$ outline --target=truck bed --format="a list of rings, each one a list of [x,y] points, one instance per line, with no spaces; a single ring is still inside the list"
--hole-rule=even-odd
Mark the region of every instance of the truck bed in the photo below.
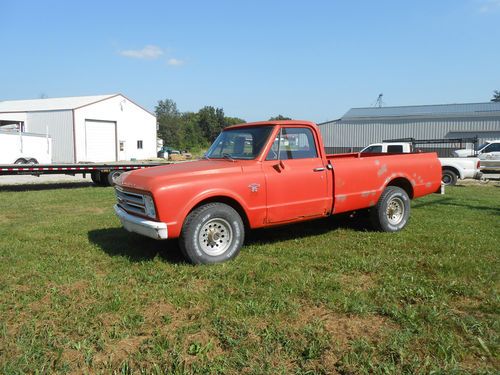
[[[332,165],[334,201],[333,212],[338,213],[351,211],[374,206],[387,185],[394,185],[404,188],[409,193],[410,199],[436,192],[440,189],[441,173],[441,166],[437,161],[437,153],[429,153],[389,154],[386,153],[370,154],[350,153],[348,154],[330,154],[326,156],[328,161]]]

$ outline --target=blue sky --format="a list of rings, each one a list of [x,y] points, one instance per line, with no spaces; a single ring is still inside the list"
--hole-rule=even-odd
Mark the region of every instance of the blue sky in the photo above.
[[[0,100],[37,98],[44,94],[50,97],[122,93],[152,111],[159,99],[172,98],[182,111],[195,111],[205,105],[223,107],[227,115],[241,117],[249,121],[265,119],[278,114],[320,122],[340,117],[350,108],[373,105],[379,93],[385,94],[383,100],[386,106],[490,101],[493,90],[500,88],[500,0],[342,1],[221,0],[201,1],[42,1],[0,0],[0,44],[2,48],[0,64]]]

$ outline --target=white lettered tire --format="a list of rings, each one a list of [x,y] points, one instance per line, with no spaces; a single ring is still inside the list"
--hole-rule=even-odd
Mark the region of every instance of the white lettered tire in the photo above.
[[[405,190],[395,186],[388,186],[381,195],[375,207],[371,209],[370,214],[372,223],[375,229],[386,232],[396,232],[402,230],[406,225],[410,216],[410,200],[408,195]]]
[[[238,212],[229,205],[222,203],[209,203],[195,209],[189,214],[184,223],[179,240],[180,247],[187,260],[194,264],[207,264],[220,263],[231,259],[237,256],[241,248],[244,241],[244,224]]]

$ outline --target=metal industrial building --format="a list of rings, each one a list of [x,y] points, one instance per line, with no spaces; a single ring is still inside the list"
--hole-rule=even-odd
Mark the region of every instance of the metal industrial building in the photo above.
[[[428,139],[453,138],[470,138],[477,137],[479,143],[491,139],[500,139],[500,102],[478,103],[389,107],[351,108],[341,119],[319,124],[327,153],[334,153],[355,152],[372,143],[377,143],[384,140],[402,138]]]
[[[46,134],[52,138],[52,161],[56,163],[91,162],[106,162],[135,159],[145,159],[156,156],[156,117],[121,94],[107,95],[55,98],[28,100],[0,101],[0,128],[14,125],[23,132]]]

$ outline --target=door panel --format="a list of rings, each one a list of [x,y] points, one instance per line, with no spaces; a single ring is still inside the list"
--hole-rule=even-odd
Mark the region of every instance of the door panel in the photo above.
[[[85,148],[86,152],[85,157],[85,161],[96,162],[108,162],[117,160],[116,149],[116,123],[108,121],[101,121],[85,120]]]
[[[320,216],[327,212],[329,200],[327,198],[328,191],[327,170],[324,166],[321,158],[319,158],[313,134],[309,128],[283,128],[275,140],[272,148],[263,164],[263,168],[266,179],[267,193],[267,222],[272,223],[285,222],[303,217]]]

